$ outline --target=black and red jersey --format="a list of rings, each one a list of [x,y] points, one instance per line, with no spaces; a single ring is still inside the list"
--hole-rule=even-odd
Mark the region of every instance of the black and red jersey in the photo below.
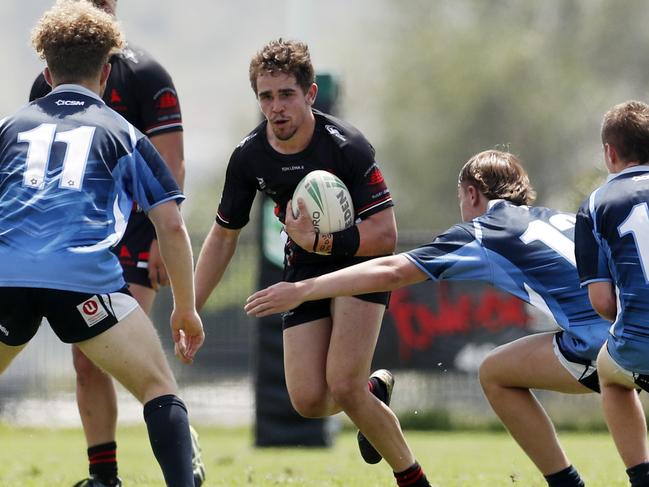
[[[109,107],[116,111],[148,137],[170,132],[183,130],[180,106],[173,82],[167,71],[145,51],[129,43],[124,50],[110,57],[112,68],[103,99]],[[34,82],[29,97],[30,102],[46,95],[52,90],[41,73]]]
[[[287,203],[291,198],[298,183],[305,175],[314,170],[326,170],[338,176],[349,189],[354,205],[356,219],[363,219],[393,205],[392,198],[376,162],[374,149],[361,132],[344,121],[313,109],[316,124],[313,136],[307,148],[297,154],[282,154],[273,149],[268,141],[266,133],[267,121],[263,122],[241,141],[232,154],[228,165],[224,187],[216,218],[218,224],[231,229],[240,229],[248,223],[250,211],[257,191],[262,191],[275,201],[278,218],[283,222]]]

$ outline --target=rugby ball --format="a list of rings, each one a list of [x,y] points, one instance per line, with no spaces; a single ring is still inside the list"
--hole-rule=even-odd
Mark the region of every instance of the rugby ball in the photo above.
[[[316,170],[307,174],[298,184],[294,191],[291,204],[294,217],[299,216],[298,197],[303,199],[310,218],[317,233],[331,233],[343,230],[350,227],[354,224],[354,210],[351,196],[346,186],[338,177],[331,173],[323,170]]]

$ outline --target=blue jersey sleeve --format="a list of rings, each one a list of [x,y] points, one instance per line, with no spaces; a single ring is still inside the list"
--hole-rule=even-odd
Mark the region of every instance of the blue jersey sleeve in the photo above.
[[[608,281],[612,280],[609,269],[606,254],[602,246],[603,242],[598,236],[593,215],[590,208],[591,197],[584,202],[580,208],[576,218],[575,235],[575,255],[580,281],[582,286],[598,281]]]
[[[137,142],[133,152],[120,160],[113,173],[116,178],[121,181],[123,188],[146,213],[153,207],[164,202],[174,199],[180,202],[184,197],[170,171],[156,149],[146,137],[141,137]]]
[[[490,263],[483,247],[465,225],[455,225],[429,243],[403,254],[408,258],[433,280],[447,279],[462,280],[479,280],[489,282],[493,281]]]

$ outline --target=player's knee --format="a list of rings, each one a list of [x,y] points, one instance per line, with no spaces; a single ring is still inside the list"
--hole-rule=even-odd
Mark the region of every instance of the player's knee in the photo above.
[[[498,361],[493,352],[486,356],[480,365],[479,370],[479,381],[485,393],[489,393],[492,389],[498,385],[497,373],[498,367]]]
[[[302,394],[298,395],[291,395],[291,402],[294,408],[302,417],[309,418],[318,418],[326,416],[327,405],[326,402],[326,397],[320,394]]]
[[[349,406],[353,406],[367,390],[367,380],[358,381],[356,378],[346,377],[334,378],[328,379],[329,389],[334,400],[338,405],[344,409],[348,409]]]

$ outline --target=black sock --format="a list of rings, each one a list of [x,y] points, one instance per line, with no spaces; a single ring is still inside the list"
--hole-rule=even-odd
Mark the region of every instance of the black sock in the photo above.
[[[385,384],[381,381],[374,377],[373,377],[368,380],[368,387],[371,393],[375,396],[380,400],[385,403],[387,399],[387,390]]]
[[[576,469],[571,464],[570,466],[560,471],[553,474],[547,475],[545,477],[549,487],[584,487],[585,485]]]
[[[89,464],[89,473],[91,477],[93,476],[107,485],[112,485],[116,482],[118,471],[116,457],[116,441],[106,443],[93,446],[88,448],[87,452]]]
[[[629,468],[626,471],[630,481],[631,487],[645,487],[649,486],[649,462],[645,462]]]
[[[176,395],[162,395],[144,404],[144,415],[153,452],[161,468],[168,487],[194,487],[194,480],[192,470],[192,446],[186,407],[182,401]]]
[[[431,487],[424,473],[419,464],[416,461],[413,465],[404,471],[399,473],[395,472],[394,475],[397,481],[397,485],[400,487]]]

